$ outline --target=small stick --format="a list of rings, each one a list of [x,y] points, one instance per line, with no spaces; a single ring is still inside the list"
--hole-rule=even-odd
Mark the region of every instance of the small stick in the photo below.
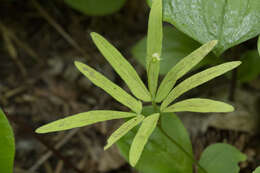
[[[63,28],[46,12],[40,5],[36,0],[31,0],[33,5],[34,5],[34,6],[38,11],[43,18],[47,21],[48,21],[50,25],[56,29],[58,33],[60,33],[69,44],[77,50],[84,56],[87,57],[87,54],[79,45]]]
[[[38,54],[37,56],[37,53],[28,45],[24,42],[23,43],[20,39],[19,40],[13,32],[2,23],[1,22],[0,20],[0,29],[7,34],[8,34],[9,37],[17,43],[17,45],[18,45],[28,53],[28,55],[29,55],[37,61],[40,62],[42,62],[42,60]]]
[[[34,172],[47,160],[51,157],[53,153],[50,151],[49,151],[39,159],[29,170],[29,171]],[[66,135],[60,142],[56,144],[54,148],[57,149],[61,148],[63,145],[67,143],[67,141],[71,139],[79,130],[78,128],[76,129],[74,129],[69,132],[70,133]]]

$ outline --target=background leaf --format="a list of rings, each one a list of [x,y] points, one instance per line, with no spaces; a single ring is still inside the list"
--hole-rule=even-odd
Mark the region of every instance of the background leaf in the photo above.
[[[105,15],[110,14],[117,11],[118,10],[123,6],[126,0],[75,0],[65,0],[64,2],[66,3],[73,8],[85,14],[95,16]]]
[[[120,87],[112,82],[100,73],[95,70],[87,65],[84,64],[76,61],[75,64],[75,65],[81,73],[82,73],[93,83],[97,86],[101,88],[105,91],[111,96],[124,105],[132,110],[137,113],[140,113],[142,110],[142,103],[134,98]]]
[[[192,173],[192,161],[157,128],[156,128],[149,140],[144,149],[141,157],[136,167],[136,169],[143,173],[174,173],[172,172],[181,173]],[[172,113],[163,113],[160,117],[162,122],[162,126],[165,131],[182,146],[183,146],[190,155],[193,155],[192,148],[188,133],[182,123],[176,115]],[[138,127],[136,127],[127,134],[117,143],[121,153],[128,161],[128,155],[132,141],[136,133],[137,133]],[[147,107],[144,107],[142,114],[149,115],[153,113],[153,110],[151,106]]]
[[[13,132],[11,127],[5,115],[1,109],[0,110],[0,172],[7,173],[13,173],[13,166],[15,151],[15,144]]]
[[[192,38],[203,44],[211,40],[218,40],[219,42],[216,48],[215,53],[218,55],[222,54],[227,49],[245,41],[256,36],[260,33],[260,0],[217,0],[219,1],[213,0],[196,1],[184,0],[163,0],[164,14],[164,20],[172,24],[180,30]]]
[[[260,56],[257,50],[250,50],[252,51],[248,51],[241,55],[241,59],[242,63],[239,67],[238,70],[238,78],[240,82],[249,82],[255,79],[259,76],[260,72]]]
[[[260,35],[258,38],[257,46],[259,55],[260,55]]]
[[[137,73],[135,69],[133,67],[122,55],[119,51],[104,38],[100,35],[92,32],[91,35],[94,42],[100,51],[104,56],[108,62],[112,65],[113,69],[116,71],[125,82],[128,86],[132,93],[138,98],[144,101],[151,101],[151,96],[149,92]]]
[[[258,167],[252,172],[255,173],[260,173],[260,167]]]
[[[241,62],[239,61],[234,61],[232,62],[224,63],[220,65],[209,68],[190,77],[186,79],[175,87],[166,98],[161,105],[161,109],[162,111],[173,101],[184,93],[206,82],[223,74],[235,68],[241,64]]]
[[[68,117],[52,122],[37,129],[36,130],[37,133],[46,133],[59,131],[66,130],[79,127],[90,125],[95,123],[109,120],[125,118],[137,116],[137,114],[128,112],[115,111],[103,110],[94,110],[96,111],[92,111],[76,114]]]
[[[246,155],[241,153],[241,152],[234,147],[228,144],[220,143],[216,144],[211,145],[204,150],[201,157],[199,162],[202,167],[208,171],[206,172],[213,173],[239,173],[240,168],[238,165],[239,162],[247,160],[246,159]],[[204,173],[200,168],[198,172],[199,173]]]
[[[183,111],[192,112],[199,112],[203,113],[214,112],[230,112],[234,111],[234,107],[226,103],[218,101],[208,99],[194,98],[192,99],[187,99],[176,103],[168,107],[163,111],[166,112],[185,112]]]
[[[175,65],[183,58],[190,54],[193,51],[201,46],[201,44],[195,41],[186,35],[182,33],[173,27],[171,26],[164,26],[163,29],[163,42],[161,58],[160,65],[160,74],[165,74]],[[146,61],[146,47],[147,37],[145,37],[137,43],[132,49],[131,51],[132,53],[134,58],[145,67]],[[209,64],[215,64],[223,62],[223,59],[219,58],[217,58],[214,54],[210,53],[206,58],[204,58],[202,62],[198,65],[196,66],[198,67]]]

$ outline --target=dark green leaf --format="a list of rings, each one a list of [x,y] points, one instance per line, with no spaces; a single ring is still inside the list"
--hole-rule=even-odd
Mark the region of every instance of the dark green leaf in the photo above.
[[[66,130],[74,128],[81,127],[93,124],[99,122],[116,119],[127,118],[137,116],[137,114],[128,112],[113,111],[107,110],[94,110],[96,111],[91,111],[77,114],[52,122],[37,129],[36,128],[36,133],[46,133],[59,131]]]
[[[140,172],[145,173],[192,173],[192,161],[179,147],[173,144],[157,127],[151,136],[150,136],[149,140],[144,149],[141,157],[136,167]],[[164,113],[160,116],[163,129],[168,133],[168,135],[176,141],[192,156],[192,148],[188,133],[182,123],[176,115],[172,113]],[[136,127],[127,134],[117,143],[121,153],[127,160],[131,144],[137,132],[138,128]],[[149,115],[153,113],[152,107],[144,107],[143,115]]]
[[[142,103],[130,95],[120,87],[112,82],[100,73],[95,70],[87,65],[84,64],[76,61],[75,64],[79,71],[84,74],[87,78],[97,86],[101,88],[118,101],[124,105],[128,107],[132,110],[137,113],[140,113],[142,110]]]
[[[15,144],[13,132],[11,127],[5,115],[1,109],[0,110],[0,172],[3,173],[13,173],[13,166],[15,151]]]
[[[238,72],[238,78],[240,82],[249,82],[255,79],[259,76],[260,72],[260,56],[257,51],[258,50],[254,50],[252,51],[248,51],[243,54],[241,59],[242,63],[240,67],[239,65]]]
[[[119,10],[124,4],[126,0],[65,0],[66,3],[73,8],[85,14],[94,16],[98,16],[110,14],[115,12]]]
[[[219,42],[216,48],[215,52],[218,56],[227,49],[247,40],[256,36],[260,33],[260,0],[206,0],[202,1],[180,0],[164,0],[163,3],[164,10],[163,11],[164,20],[172,24],[180,30],[199,42],[203,44],[211,40],[218,40]]]
[[[234,147],[230,145],[222,143],[217,143],[219,144],[213,144],[206,148],[201,157],[199,162],[202,167],[209,173],[239,173],[240,168],[238,165],[239,162],[247,160],[246,159],[246,155],[241,153],[241,152]],[[205,173],[203,170],[199,169],[198,173]]]
[[[258,38],[257,46],[259,55],[260,55],[260,35]]]

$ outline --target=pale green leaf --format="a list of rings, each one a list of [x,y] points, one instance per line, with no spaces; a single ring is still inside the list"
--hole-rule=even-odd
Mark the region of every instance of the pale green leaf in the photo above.
[[[161,129],[157,126],[152,134],[149,139],[135,168],[141,173],[193,173],[192,169],[193,161],[187,154],[188,153],[192,158],[193,156],[192,147],[188,132],[181,121],[176,114],[172,113],[161,113],[160,118],[161,127],[173,140],[177,141],[175,145],[164,133],[162,133]],[[132,142],[135,137],[138,130],[138,126],[135,127],[118,141],[117,145],[121,153],[125,159],[129,161],[129,152]],[[144,106],[142,114],[146,116],[153,114],[154,110],[152,106]],[[185,149],[184,153],[180,146]]]
[[[4,113],[0,107],[0,172],[3,173],[13,173],[13,166],[15,151],[15,143],[13,131]]]
[[[260,37],[259,35],[257,44],[258,50],[259,56],[260,54]]]
[[[92,111],[76,114],[59,120],[52,122],[37,129],[36,130],[37,133],[46,133],[60,131],[90,125],[99,122],[116,119],[127,118],[137,116],[137,114],[135,113],[117,111],[103,110],[95,110],[93,111]]]
[[[199,112],[203,113],[214,112],[230,112],[234,111],[234,110],[233,106],[230,105],[223,102],[211,100],[210,99],[192,98],[194,99],[189,99],[178,102],[170,106],[163,110],[163,112],[185,112],[183,111],[192,112]]]
[[[115,84],[105,77],[103,75],[87,65],[84,64],[80,62],[75,62],[75,64],[78,69],[82,73],[91,81],[97,86],[101,88],[109,94],[118,101],[124,105],[128,107],[133,111],[139,114],[141,112],[142,108],[142,104],[141,102],[137,100],[122,89],[122,88]]]
[[[202,84],[231,70],[235,68],[241,64],[241,62],[239,61],[234,61],[232,62],[224,63],[220,65],[212,67],[196,74],[190,77],[182,82],[173,89],[163,102],[161,106],[161,110],[163,111],[168,105],[181,95],[186,92]]]
[[[207,172],[208,173],[239,173],[240,168],[238,164],[239,162],[244,161],[247,159],[246,155],[242,153],[237,149],[231,145],[222,143],[219,143],[211,145],[204,150],[201,156],[199,163]],[[198,173],[204,173],[206,172],[198,168]]]
[[[141,122],[142,122],[145,117],[142,115],[138,115],[137,117],[133,118],[126,122],[122,125],[111,135],[107,141],[107,145],[103,148],[106,150],[107,149],[115,143],[122,137]]]
[[[258,167],[252,172],[255,173],[260,173],[260,167]]]
[[[217,43],[217,40],[213,40],[205,44],[187,56],[178,62],[167,74],[164,78],[158,90],[156,97],[156,102],[161,102],[169,93],[175,84],[177,80],[187,73],[189,71],[203,59],[214,47]]]
[[[150,13],[148,26],[147,43],[147,54],[146,61],[147,65],[148,85],[151,94],[154,99],[156,93],[160,68],[160,60],[162,45],[163,34],[162,23],[162,0],[155,0],[152,5],[151,11]]]
[[[148,140],[150,136],[156,127],[160,115],[159,113],[155,113],[155,114],[150,115],[143,120],[142,124],[137,133],[132,143],[129,153],[129,159],[131,166],[133,166],[134,167],[137,163]]]
[[[174,66],[181,60],[192,52],[197,49],[202,45],[186,35],[175,28],[167,25],[163,27],[163,38],[162,51],[160,59],[161,59],[160,64],[160,74],[162,75],[166,75],[172,68]],[[131,52],[133,56],[139,63],[145,67],[146,67],[146,63],[147,43],[147,37],[145,36],[144,38],[140,40],[135,44],[131,50]],[[225,62],[225,58],[218,58],[212,53],[210,53],[197,65],[191,70],[195,70],[203,66],[208,65],[219,64]]]
[[[128,86],[132,93],[138,98],[144,101],[151,101],[151,96],[149,92],[137,73],[130,63],[124,58],[120,52],[103,37],[101,35],[91,32],[91,36],[94,42],[100,51],[104,56],[108,62],[112,65],[113,68],[120,76],[125,82]]]

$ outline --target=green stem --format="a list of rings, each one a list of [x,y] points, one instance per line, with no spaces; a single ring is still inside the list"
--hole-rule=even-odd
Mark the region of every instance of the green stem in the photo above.
[[[193,156],[188,153],[180,144],[168,135],[166,131],[164,131],[163,127],[162,129],[162,124],[161,121],[158,125],[159,130],[174,144],[182,150],[193,162],[194,163],[205,173],[209,173],[197,162],[198,161],[194,159]]]

